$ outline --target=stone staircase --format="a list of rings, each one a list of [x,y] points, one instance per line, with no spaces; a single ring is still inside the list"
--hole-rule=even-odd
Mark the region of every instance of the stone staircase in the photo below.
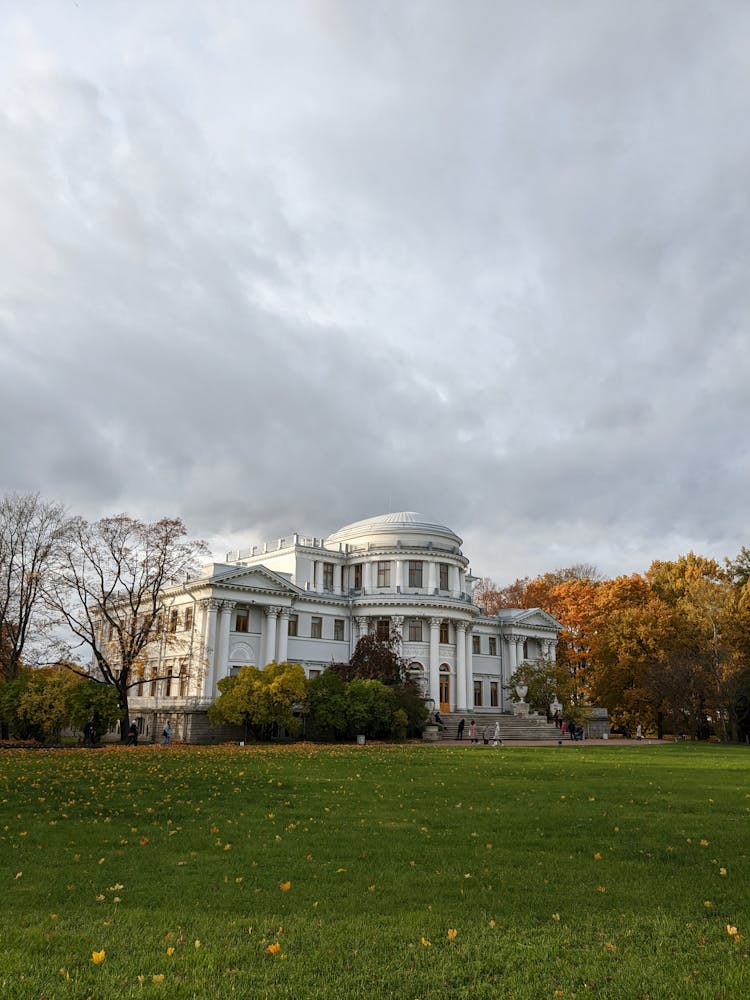
[[[478,710],[473,713],[441,713],[441,719],[445,728],[439,737],[443,740],[455,740],[458,724],[462,717],[465,721],[463,740],[469,741],[469,725],[472,719],[475,721],[480,742],[482,742],[486,729],[488,738],[492,739],[496,723],[500,724],[500,737],[503,742],[524,741],[555,741],[565,738],[552,722],[548,722],[544,716],[533,714],[526,716],[513,716],[512,714],[489,710]]]

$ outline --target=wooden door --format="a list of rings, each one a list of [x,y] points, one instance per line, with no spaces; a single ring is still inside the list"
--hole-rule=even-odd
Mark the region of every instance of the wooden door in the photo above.
[[[445,714],[450,712],[450,679],[449,675],[440,675],[439,688],[440,712]]]

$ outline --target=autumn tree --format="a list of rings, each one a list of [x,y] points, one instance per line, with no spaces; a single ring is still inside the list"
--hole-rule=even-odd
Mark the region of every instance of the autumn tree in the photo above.
[[[11,494],[0,498],[0,679],[12,681],[20,668],[25,648],[32,635],[37,641],[47,633],[48,621],[42,599],[44,583],[65,536],[69,522],[64,508],[59,504],[42,500],[38,494],[19,495]]]
[[[271,662],[263,670],[253,666],[243,666],[236,675],[225,677],[218,682],[220,696],[209,709],[210,722],[241,726],[253,734],[256,739],[268,738],[276,727],[281,727],[293,734],[297,733],[302,725],[298,710],[305,700],[306,692],[306,681],[303,668],[299,664]]]
[[[512,701],[521,701],[516,688],[522,686],[526,687],[527,691],[524,699],[537,711],[547,712],[556,697],[567,713],[573,710],[576,705],[574,680],[566,663],[545,658],[532,662],[527,661],[520,664],[510,677],[507,686]]]
[[[401,638],[397,630],[392,629],[388,638],[380,638],[374,633],[365,635],[360,638],[348,663],[333,663],[328,669],[332,671],[346,681],[375,679],[387,684],[398,684],[406,681],[406,664],[401,654]]]
[[[733,643],[733,617],[736,610],[735,595],[731,578],[716,561],[698,556],[691,552],[672,562],[654,562],[648,572],[648,578],[655,593],[668,605],[677,622],[678,640],[669,657],[665,657],[664,665],[682,677],[689,675],[691,686],[700,685],[697,689],[701,716],[717,719],[724,741],[737,732],[735,707],[737,675],[741,662]]]
[[[62,643],[62,655],[71,669],[86,677],[90,673],[78,660],[82,653],[93,661],[91,676],[98,683],[112,687],[117,693],[120,712],[121,740],[126,739],[129,722],[129,691],[143,676],[147,664],[155,660],[158,649],[176,641],[168,627],[164,596],[165,588],[184,580],[195,570],[197,558],[206,552],[205,543],[189,540],[182,520],[166,518],[153,523],[146,523],[122,514],[90,523],[78,517],[71,522],[52,572],[44,588],[45,599],[56,614],[59,626],[67,630],[70,639]]]
[[[529,582],[529,578],[517,579],[511,584],[505,587],[501,587],[488,577],[481,577],[475,586],[472,595],[474,603],[478,605],[487,616],[494,616],[499,610],[507,608],[523,608],[528,606],[524,603],[525,592]]]
[[[317,731],[337,735],[366,732],[372,735],[384,735],[398,712],[400,723],[410,735],[420,735],[428,714],[420,689],[408,675],[407,664],[401,654],[401,635],[393,628],[387,638],[380,638],[373,633],[362,636],[358,641],[349,663],[332,663],[322,676],[328,679],[323,683],[310,686],[310,706],[311,718]],[[389,690],[386,696],[376,687],[358,682],[376,682]],[[369,720],[368,725],[356,721],[366,716]],[[333,677],[345,685],[342,689],[334,682]],[[330,695],[331,704],[324,703]]]

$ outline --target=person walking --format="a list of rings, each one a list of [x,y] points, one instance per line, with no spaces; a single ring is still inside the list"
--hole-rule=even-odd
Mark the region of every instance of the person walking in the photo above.
[[[474,744],[478,742],[477,731],[475,720],[471,720],[469,727],[469,735],[471,743]]]
[[[502,741],[500,737],[500,726],[499,721],[496,721],[494,729],[492,745],[496,747],[502,745]]]
[[[458,722],[457,733],[457,737],[456,735],[457,740],[463,740],[464,735],[465,723],[465,719],[463,718]]]
[[[131,723],[128,732],[127,741],[127,745],[132,746],[136,746],[138,741],[138,728],[135,721]]]
[[[167,748],[171,746],[172,733],[172,729],[169,721],[167,721],[164,728],[163,732],[164,744]]]

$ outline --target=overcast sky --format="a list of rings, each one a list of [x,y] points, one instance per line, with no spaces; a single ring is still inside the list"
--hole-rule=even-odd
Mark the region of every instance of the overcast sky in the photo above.
[[[147,0],[0,0],[0,493],[38,491],[91,518],[122,511],[148,519],[177,514],[218,552],[296,531],[324,535],[349,522],[389,511],[416,510],[460,533],[473,570],[501,583],[585,560],[614,576],[690,550],[720,558],[750,544],[750,335],[750,116],[749,3],[697,0],[523,0],[273,0]]]

